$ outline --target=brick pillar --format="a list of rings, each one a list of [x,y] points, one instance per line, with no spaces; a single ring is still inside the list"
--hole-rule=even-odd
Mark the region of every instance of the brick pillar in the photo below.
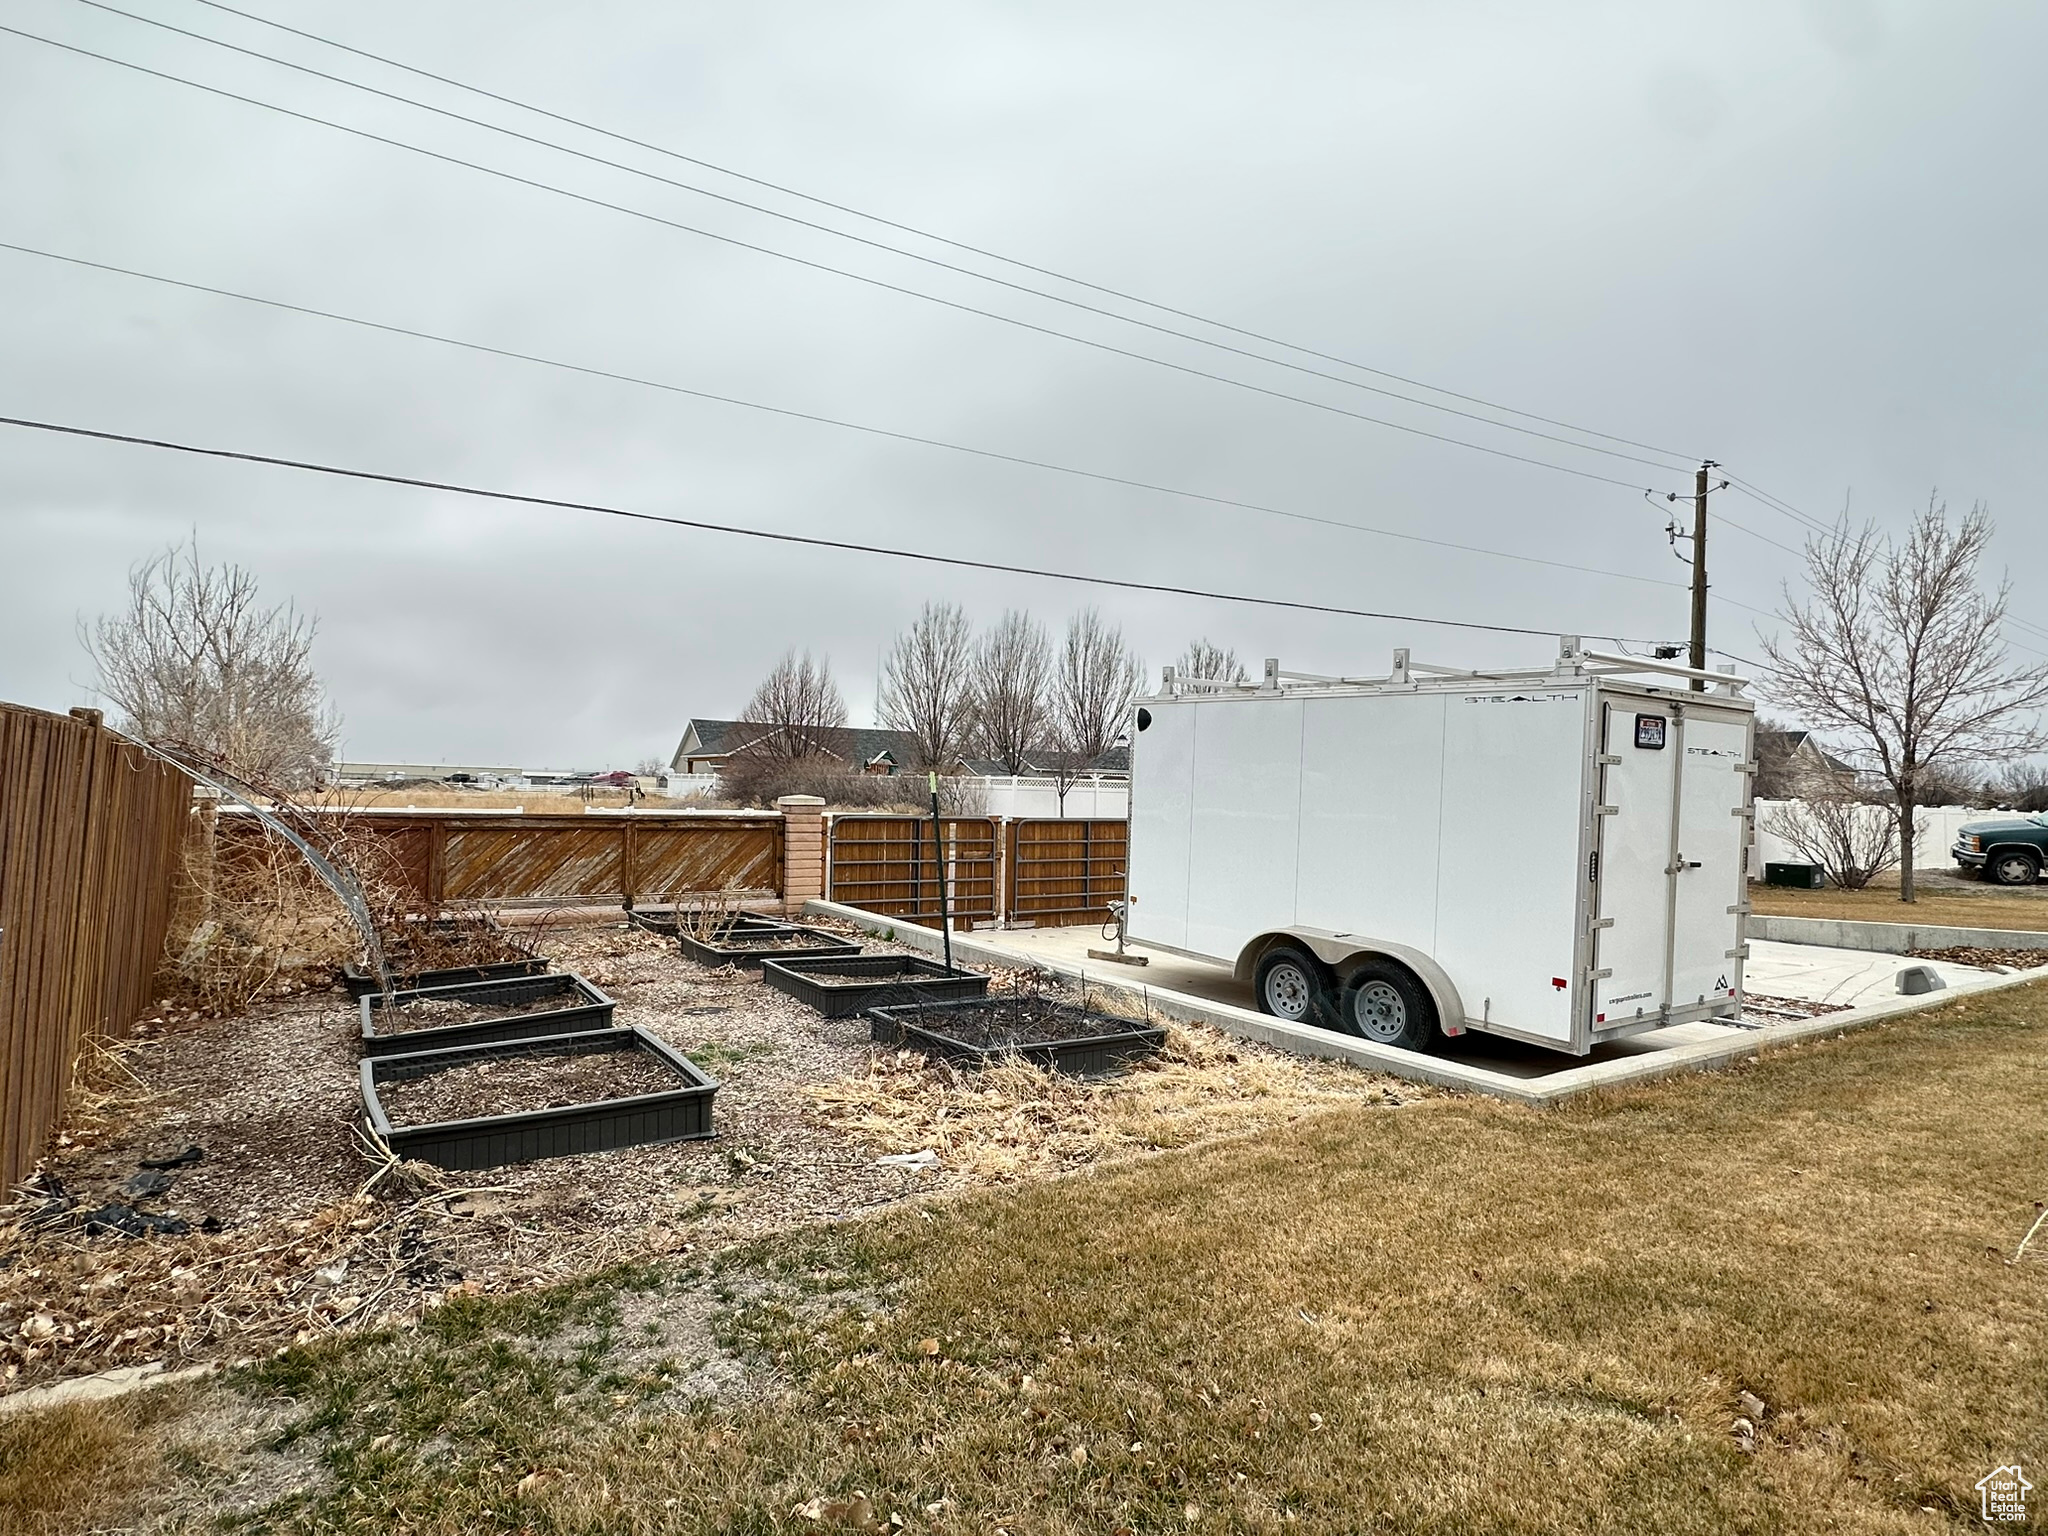
[[[787,795],[774,802],[783,819],[783,905],[786,914],[798,914],[806,901],[824,896],[825,845],[822,798],[808,795]]]

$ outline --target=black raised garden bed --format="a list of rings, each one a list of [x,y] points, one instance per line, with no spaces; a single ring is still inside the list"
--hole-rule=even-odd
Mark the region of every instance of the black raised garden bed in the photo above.
[[[661,936],[676,937],[684,925],[678,922],[678,908],[671,905],[641,906],[628,909],[627,918],[633,926]],[[792,926],[784,920],[768,914],[748,912],[728,913],[719,920],[719,929],[769,930]],[[690,907],[680,909],[686,924],[697,915]]]
[[[393,970],[393,983],[396,990],[415,990],[545,974],[549,963],[545,958],[527,954],[522,957],[468,966],[438,968],[416,971]],[[381,990],[375,975],[352,962],[341,967],[340,980],[352,999],[359,1000]]]
[[[361,1043],[364,1056],[375,1057],[471,1046],[602,1029],[611,1026],[615,1002],[583,977],[570,971],[364,996],[359,1002]]]
[[[907,1046],[934,1057],[976,1065],[1014,1056],[1069,1074],[1084,1075],[1113,1071],[1132,1059],[1156,1054],[1164,1044],[1167,1030],[1062,1002],[1036,997],[999,997],[960,1002],[922,1003],[871,1008],[871,1037],[879,1043]]]
[[[784,923],[771,926],[759,925],[738,926],[719,929],[707,941],[686,929],[677,935],[684,958],[706,967],[733,966],[757,970],[769,958],[853,956],[861,954],[862,944],[813,928]]]
[[[476,1170],[541,1159],[713,1136],[713,1102],[719,1083],[688,1059],[642,1029],[607,1029],[454,1049],[367,1058],[361,1064],[361,1089],[369,1125],[396,1155],[455,1170]],[[618,1058],[612,1076],[626,1080],[624,1095],[508,1112],[406,1123],[405,1099],[439,1089],[448,1101],[490,1101],[494,1092],[493,1078],[519,1080],[506,1085],[506,1100],[533,1096],[533,1085],[552,1077],[574,1098],[579,1088],[608,1075],[587,1058]],[[444,1081],[467,1072],[472,1082]]]
[[[791,995],[830,1018],[852,1017],[875,1007],[910,1003],[966,1000],[985,996],[990,977],[920,957],[883,953],[841,955],[805,955],[772,957],[762,963],[763,978],[772,986]]]

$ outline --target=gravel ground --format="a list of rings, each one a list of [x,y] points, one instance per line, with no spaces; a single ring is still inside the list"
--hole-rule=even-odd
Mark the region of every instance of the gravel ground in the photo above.
[[[1030,1095],[1080,1091],[1021,1078],[1002,1091],[922,1066],[872,1045],[864,1019],[828,1020],[747,972],[687,963],[673,940],[620,926],[555,930],[541,944],[558,968],[578,971],[617,1000],[616,1023],[643,1027],[718,1078],[714,1139],[575,1157],[458,1175],[387,1162],[364,1136],[355,1008],[337,987],[273,996],[238,1018],[144,1020],[110,1091],[83,1097],[45,1164],[42,1194],[0,1210],[0,1390],[127,1363],[234,1358],[339,1328],[402,1320],[456,1290],[511,1291],[557,1282],[609,1263],[668,1254],[707,1255],[756,1236],[991,1182],[1009,1182],[1242,1128],[1246,1111],[1282,1119],[1345,1102],[1392,1105],[1420,1096],[1415,1088],[1194,1031],[1172,1082],[1188,1103],[1212,1105],[1166,1142],[1135,1093],[1158,1089],[1160,1078],[1094,1087],[1065,1107],[1056,1132]],[[85,1232],[79,1217],[114,1200],[193,1230],[138,1238]],[[1000,1161],[945,1140],[978,1115],[1002,1119]],[[946,1149],[935,1168],[881,1162],[906,1142]],[[1085,1134],[1098,1104],[1137,1123],[1108,1137]],[[176,1163],[137,1187],[143,1159]]]

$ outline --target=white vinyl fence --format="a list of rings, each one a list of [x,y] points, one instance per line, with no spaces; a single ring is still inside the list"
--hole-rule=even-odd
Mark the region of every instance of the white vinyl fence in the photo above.
[[[1962,827],[1968,823],[2022,814],[2015,812],[1948,806],[1921,809],[1916,812],[1915,864],[1918,869],[1954,867],[1949,851]],[[1768,827],[1772,809],[1800,802],[1761,800],[1756,801],[1756,839],[1752,851],[1751,878],[1761,879],[1766,862],[1808,862]],[[1865,808],[1862,814],[1878,820],[1891,814],[1887,808],[1874,806]]]
[[[1095,820],[1128,818],[1129,786],[1127,779],[1087,777],[1071,783],[1062,802],[1056,778],[1035,776],[991,776],[964,781],[978,786],[985,797],[982,813],[996,817],[1019,818],[1059,818]]]

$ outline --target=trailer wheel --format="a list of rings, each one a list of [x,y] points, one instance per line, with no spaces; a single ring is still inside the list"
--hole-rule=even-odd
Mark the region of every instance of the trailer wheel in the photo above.
[[[1437,1010],[1427,990],[1408,968],[1385,960],[1369,960],[1354,970],[1345,987],[1341,1012],[1346,1028],[1372,1042],[1416,1051],[1427,1049],[1437,1034]]]
[[[1286,945],[1268,950],[1258,962],[1254,978],[1257,1001],[1262,1011],[1290,1022],[1319,1025],[1325,1022],[1331,988],[1329,974],[1317,960],[1302,951]]]
[[[2037,882],[2039,875],[2039,866],[2031,853],[2014,849],[2002,849],[1992,855],[1986,862],[1985,871],[1989,878],[1997,884],[2010,886],[2031,885]]]

